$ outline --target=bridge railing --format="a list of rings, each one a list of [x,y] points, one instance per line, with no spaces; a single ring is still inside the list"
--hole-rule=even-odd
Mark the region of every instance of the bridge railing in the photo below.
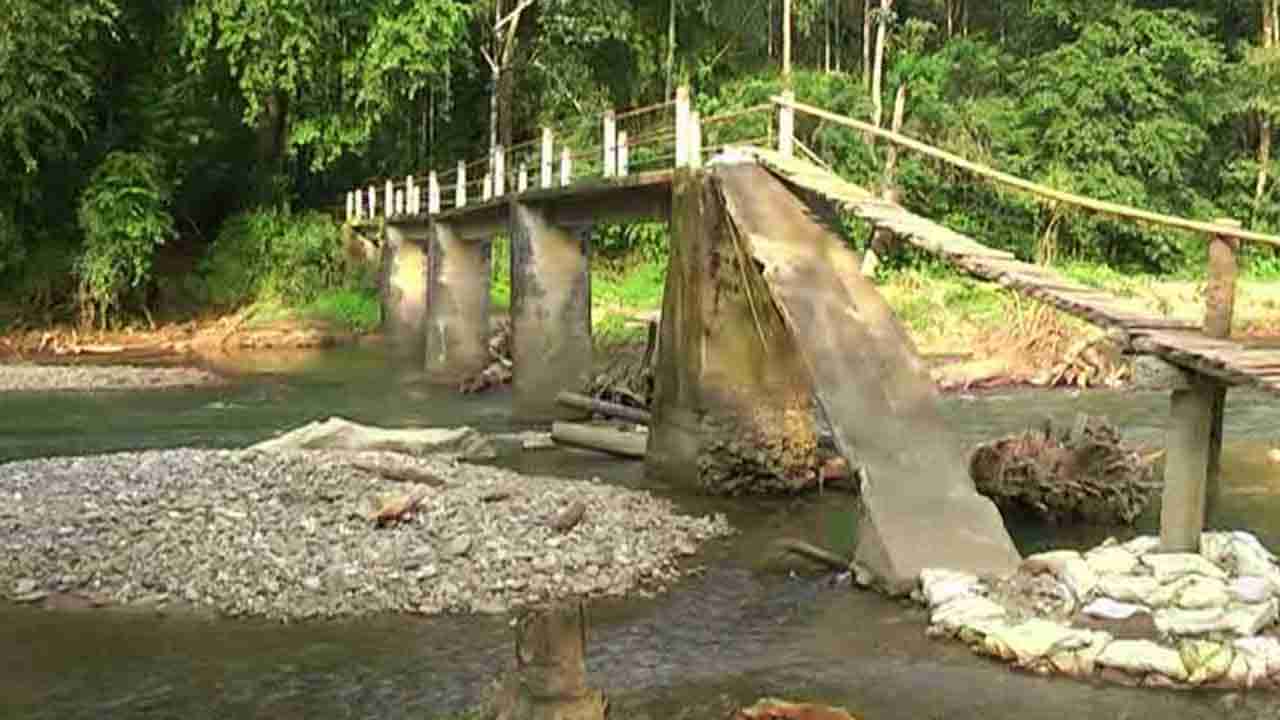
[[[691,164],[695,155],[700,159],[700,118],[693,112],[688,88],[681,87],[673,100],[621,111],[609,110],[599,115],[599,130],[592,139],[584,141],[580,133],[557,134],[552,127],[544,127],[538,135],[507,147],[494,147],[485,157],[460,162],[454,167],[396,179],[383,179],[345,193],[345,208],[347,221],[439,214],[529,191],[565,187],[588,180],[624,177],[633,173]]]

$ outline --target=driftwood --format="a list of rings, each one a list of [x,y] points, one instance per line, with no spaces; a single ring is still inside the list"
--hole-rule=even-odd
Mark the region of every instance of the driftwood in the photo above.
[[[1056,435],[1048,422],[1043,427],[979,446],[971,456],[970,471],[979,492],[1007,511],[1029,511],[1055,523],[1077,521],[1095,524],[1133,524],[1161,485],[1155,477],[1155,465],[1160,453],[1146,453],[1123,442],[1118,430],[1103,419],[1079,415],[1073,428]]]
[[[735,713],[731,720],[857,720],[846,709],[812,704],[799,704],[770,698],[761,700],[751,707],[742,709]]]
[[[777,541],[775,545],[778,549],[783,550],[827,566],[831,569],[840,572],[850,571],[851,561],[832,552],[800,540],[785,538]]]
[[[551,438],[559,444],[594,450],[632,459],[643,459],[646,454],[648,438],[647,434],[620,431],[611,428],[564,422],[555,422],[552,428]]]
[[[556,402],[566,407],[598,414],[608,418],[618,419],[644,425],[650,424],[651,416],[649,412],[644,410],[596,399],[573,392],[563,391],[557,395]]]
[[[504,320],[495,328],[488,342],[488,350],[491,361],[482,371],[463,380],[459,386],[459,392],[469,394],[481,392],[510,383],[513,377],[512,369],[511,328],[510,323]]]
[[[377,475],[391,481],[439,487],[446,485],[446,481],[427,471],[404,465],[391,465],[362,461],[353,461],[349,465],[356,469]]]
[[[407,494],[398,495],[387,500],[382,505],[371,517],[380,528],[405,519],[417,509],[426,496],[426,492],[419,492],[411,495]]]
[[[582,501],[576,501],[553,516],[550,520],[548,524],[555,532],[565,533],[573,529],[584,518],[586,507]]]

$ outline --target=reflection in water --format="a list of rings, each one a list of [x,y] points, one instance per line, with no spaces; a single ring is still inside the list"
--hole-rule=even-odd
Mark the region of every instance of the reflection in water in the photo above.
[[[925,640],[921,611],[817,578],[787,576],[770,554],[771,540],[788,535],[846,551],[851,548],[852,499],[837,493],[795,500],[725,500],[695,496],[644,478],[641,466],[584,453],[555,451],[520,455],[504,460],[519,469],[647,487],[672,497],[688,512],[726,512],[742,535],[713,545],[694,560],[706,569],[659,598],[594,604],[588,661],[593,684],[610,692],[616,717],[707,718],[770,693],[843,704],[869,720],[893,718],[1223,717],[1222,697],[1102,688],[1023,676],[973,657],[964,648]],[[288,626],[111,611],[42,611],[0,606],[0,718],[438,717],[473,703],[512,652],[505,617],[384,618]],[[0,459],[178,445],[241,446],[307,421],[334,415],[384,425],[473,425],[492,431],[510,430],[505,394],[465,397],[430,389],[413,364],[391,365],[379,352],[355,349],[308,356],[255,356],[239,382],[226,388],[138,393],[7,395],[0,419]],[[970,443],[1024,429],[1046,417],[1067,424],[1078,410],[1107,415],[1135,440],[1160,444],[1169,400],[1165,394],[1015,392],[996,396],[947,398],[944,413]],[[1214,526],[1253,528],[1271,545],[1280,547],[1280,469],[1264,457],[1280,423],[1280,407],[1264,396],[1236,393],[1229,402],[1223,496]],[[1012,532],[1024,553],[1053,545],[1087,546],[1130,529],[1052,528],[1014,522]],[[1231,717],[1276,717],[1280,704],[1266,694],[1242,699]],[[1155,514],[1148,513],[1145,530],[1155,529]]]

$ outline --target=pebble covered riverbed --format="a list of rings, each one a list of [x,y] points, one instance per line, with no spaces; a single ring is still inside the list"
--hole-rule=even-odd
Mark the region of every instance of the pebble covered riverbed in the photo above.
[[[394,453],[310,451],[216,451],[184,449],[17,462],[0,466],[0,598],[31,604],[70,595],[94,605],[193,606],[232,616],[255,616],[286,620],[386,613],[497,612],[565,596],[610,596],[659,590],[682,575],[678,560],[696,553],[700,543],[732,532],[724,517],[695,518],[678,514],[667,500],[603,484],[523,475],[503,469],[467,463],[446,455],[411,457]],[[378,510],[410,496],[421,503],[402,520],[381,525],[373,519]],[[367,469],[371,466],[396,467],[437,482],[413,485]],[[552,527],[575,502],[584,506],[580,521],[567,530]]]
[[[200,369],[185,367],[153,367],[118,365],[105,366],[91,365],[62,365],[0,364],[0,392],[11,391],[102,390],[191,387],[218,383],[218,376]]]

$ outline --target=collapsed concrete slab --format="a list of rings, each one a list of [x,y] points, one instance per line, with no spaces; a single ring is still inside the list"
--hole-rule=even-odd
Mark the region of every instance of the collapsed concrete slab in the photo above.
[[[665,302],[652,454],[669,453],[682,437],[687,449],[706,446],[706,434],[673,431],[674,420],[683,420],[685,427],[705,426],[712,415],[739,421],[759,413],[745,402],[762,404],[767,415],[775,408],[796,409],[814,396],[831,426],[840,452],[866,469],[855,559],[871,570],[885,590],[895,594],[910,592],[925,567],[943,567],[982,575],[1014,572],[1020,559],[994,505],[976,493],[959,440],[946,426],[938,410],[936,389],[905,331],[874,287],[858,273],[856,258],[831,228],[819,207],[809,205],[762,166],[747,163],[716,166],[710,173],[677,181],[674,199],[672,257]],[[724,304],[725,284],[706,281],[732,274],[710,264],[716,259],[741,276],[741,295],[752,296],[734,330],[768,352],[751,352],[748,345],[731,356],[737,365],[756,358],[762,366],[717,381],[709,364],[727,362],[721,354],[734,352],[727,344],[717,353],[715,331],[708,321],[709,309]],[[707,399],[726,389],[734,402],[715,404]],[[666,358],[691,368],[682,374],[662,361]],[[702,276],[698,261],[708,262]]]

